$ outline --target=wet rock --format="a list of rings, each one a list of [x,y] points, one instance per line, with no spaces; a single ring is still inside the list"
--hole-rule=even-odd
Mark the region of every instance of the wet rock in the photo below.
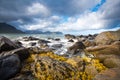
[[[29,42],[30,46],[34,46],[38,43],[34,42],[30,42],[30,44]]]
[[[113,42],[117,40],[120,40],[120,30],[116,31],[108,31],[100,33],[95,39],[96,44],[99,45],[111,44]]]
[[[59,38],[57,38],[53,40],[57,41],[60,41],[62,39]]]
[[[38,42],[38,44],[45,43],[49,43],[51,42],[46,40],[40,39]]]
[[[67,42],[73,42],[75,41],[71,39]]]
[[[17,46],[22,47],[23,47],[21,42],[17,40],[16,40],[14,41],[13,41]]]
[[[75,39],[77,37],[75,36],[70,34],[66,34],[65,37],[65,38],[69,40],[70,39]]]
[[[10,50],[12,51],[2,52],[0,55],[0,57],[5,57],[6,56],[15,54],[19,56],[17,57],[19,57],[21,61],[23,61],[29,57],[29,54],[28,49],[24,48],[17,48],[19,49]]]
[[[7,38],[3,36],[1,36],[0,39],[0,53],[3,51],[7,51],[12,50],[20,47],[13,42]]]
[[[28,37],[23,37],[24,42],[25,41],[28,41],[39,40],[39,38],[35,38],[35,37],[30,36]]]
[[[73,55],[74,54],[80,53],[81,52],[86,48],[84,44],[81,42],[76,42],[75,44],[68,48],[68,53]]]
[[[64,45],[60,44],[54,44],[51,46],[53,49],[57,49],[62,47]]]
[[[108,69],[102,72],[95,76],[96,77],[92,80],[120,80],[120,69],[118,68],[114,68],[112,69]]]
[[[0,79],[3,80],[7,80],[12,77],[16,75],[20,70],[21,66],[21,63],[18,56],[14,54],[15,55],[11,55],[0,58]]]

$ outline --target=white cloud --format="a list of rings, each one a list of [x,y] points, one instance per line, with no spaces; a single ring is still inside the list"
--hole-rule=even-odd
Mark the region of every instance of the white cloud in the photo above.
[[[105,26],[106,20],[103,19],[103,15],[98,12],[88,12],[86,13],[85,13],[77,17],[78,18],[72,17],[68,18],[68,21],[61,24],[55,29],[58,30],[64,31],[62,30],[67,31],[71,31],[72,30],[77,31],[81,30],[96,29],[100,29],[105,27],[106,25]]]
[[[30,15],[37,15],[37,14],[46,16],[50,13],[46,6],[42,5],[44,4],[37,3],[33,3],[31,6],[27,7],[27,13]]]

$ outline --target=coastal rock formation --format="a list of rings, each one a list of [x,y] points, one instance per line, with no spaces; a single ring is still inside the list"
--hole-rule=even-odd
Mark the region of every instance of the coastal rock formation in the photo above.
[[[73,55],[79,53],[80,53],[86,48],[84,44],[81,42],[76,42],[75,44],[68,48],[68,53]]]
[[[111,44],[112,42],[120,40],[120,30],[116,30],[118,31],[108,31],[100,33],[95,39],[96,44],[99,45]]]
[[[16,75],[14,74],[16,74],[20,71],[21,65],[21,63],[18,56],[14,54],[15,55],[11,55],[0,58],[0,79],[3,80],[7,80],[12,77]]]
[[[13,42],[7,38],[3,36],[1,36],[0,39],[0,53],[3,51],[7,51],[19,48],[20,47]]]

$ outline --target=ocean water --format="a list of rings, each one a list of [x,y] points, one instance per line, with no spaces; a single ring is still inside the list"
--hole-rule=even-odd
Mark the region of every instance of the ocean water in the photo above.
[[[64,35],[62,34],[0,34],[0,36],[4,36],[10,39],[15,40],[13,39],[18,39],[22,37],[26,37],[30,36],[43,39],[52,38],[58,38],[63,39],[64,37]]]

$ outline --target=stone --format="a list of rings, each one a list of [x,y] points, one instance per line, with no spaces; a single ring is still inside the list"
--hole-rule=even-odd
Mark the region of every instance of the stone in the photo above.
[[[86,47],[96,46],[94,45],[96,45],[94,41],[86,40],[87,41],[83,42]]]
[[[72,39],[68,40],[68,42],[75,42],[73,41],[75,40]]]
[[[13,77],[19,72],[21,67],[21,63],[18,56],[15,54],[13,55],[11,55],[0,58],[0,80],[7,80],[12,77]]]
[[[95,41],[97,45],[101,45],[110,44],[115,41],[120,40],[120,30],[116,31],[108,31],[100,33],[95,39]]]
[[[34,42],[30,42],[30,44],[29,42],[30,46],[34,46],[38,43]]]
[[[57,41],[60,41],[62,39],[59,38],[57,38],[53,40]]]
[[[0,39],[0,53],[3,51],[8,51],[19,48],[20,47],[13,42],[7,38],[3,36],[1,36]]]
[[[65,38],[69,40],[70,39],[75,39],[76,37],[76,36],[69,34],[65,34]]]
[[[13,41],[17,46],[22,47],[23,47],[21,42],[17,40],[16,40],[14,41]]]
[[[30,36],[28,37],[23,37],[24,42],[25,41],[28,41],[39,40],[39,38],[35,38],[35,37]]]
[[[72,54],[76,54],[83,51],[86,47],[85,46],[82,42],[76,42],[76,43],[72,45],[72,46],[68,48],[68,53],[74,55]]]
[[[120,68],[120,57],[116,56],[113,56],[106,58],[103,63],[106,67],[111,68]]]
[[[22,61],[23,61],[29,57],[29,53],[27,48],[22,48],[24,47],[16,49],[10,51],[4,52],[3,51],[0,55],[0,57],[5,57],[6,56],[15,54],[18,55],[19,59]]]
[[[93,80],[120,80],[120,69],[118,68],[114,68],[110,69],[105,69],[107,70],[100,72],[102,73],[97,74]]]
[[[38,44],[45,43],[49,43],[51,42],[46,40],[40,39],[39,38]]]
[[[64,45],[60,44],[53,44],[51,47],[54,49],[58,49],[62,47]]]

